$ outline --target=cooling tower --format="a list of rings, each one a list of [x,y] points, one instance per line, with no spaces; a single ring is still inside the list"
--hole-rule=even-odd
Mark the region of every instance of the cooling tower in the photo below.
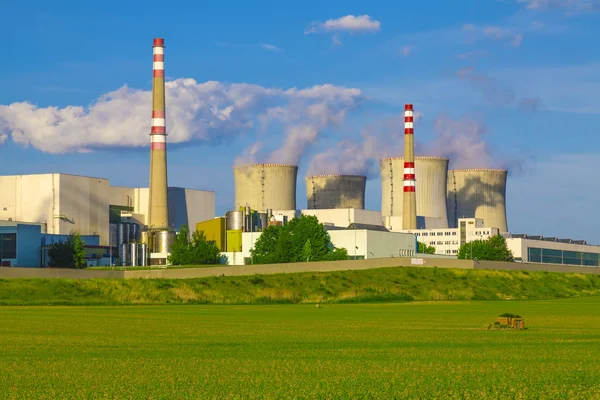
[[[416,156],[415,161],[416,212],[419,222],[417,228],[448,228],[446,197],[448,169],[448,158]],[[382,217],[403,217],[404,157],[393,157],[384,159],[380,161],[382,185]]]
[[[293,165],[273,164],[252,164],[234,168],[235,200],[235,209],[238,210],[242,207],[250,206],[253,210],[260,212],[265,212],[269,209],[274,210],[296,210],[296,183],[298,167]]]
[[[447,198],[448,220],[451,227],[456,228],[458,218],[483,218],[485,226],[498,228],[500,232],[507,232],[506,201],[506,193],[507,171],[498,169],[462,169],[448,171]]]
[[[366,176],[350,175],[318,175],[306,177],[307,209],[334,209],[343,208],[364,209],[365,198]]]

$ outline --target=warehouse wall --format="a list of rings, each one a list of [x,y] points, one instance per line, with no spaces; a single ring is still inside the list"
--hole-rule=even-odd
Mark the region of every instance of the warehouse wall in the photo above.
[[[100,235],[100,245],[108,245],[109,235],[109,203],[110,185],[107,179],[84,177],[64,174],[60,174],[58,215],[66,217],[57,219],[59,234],[68,234],[75,230],[84,235]]]

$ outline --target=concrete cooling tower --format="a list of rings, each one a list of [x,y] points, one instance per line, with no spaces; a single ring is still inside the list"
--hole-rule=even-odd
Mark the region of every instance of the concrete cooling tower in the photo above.
[[[450,170],[448,174],[447,197],[448,220],[451,227],[457,228],[457,218],[483,218],[485,226],[498,228],[500,232],[508,232],[506,210],[506,193],[507,171],[499,169],[463,169],[459,170]]]
[[[306,177],[307,209],[336,209],[343,208],[364,209],[365,199],[366,176],[350,175],[318,175]]]
[[[238,210],[242,207],[248,206],[257,211],[264,212],[269,209],[274,210],[296,210],[296,183],[298,167],[293,165],[273,164],[251,164],[234,168],[235,200],[235,209]]]
[[[446,196],[449,159],[440,157],[416,156],[415,162],[417,228],[421,229],[426,228],[435,229],[448,228],[446,202]],[[395,218],[401,218],[403,214],[404,159],[403,157],[384,158],[380,162],[382,185],[382,215],[384,219]]]

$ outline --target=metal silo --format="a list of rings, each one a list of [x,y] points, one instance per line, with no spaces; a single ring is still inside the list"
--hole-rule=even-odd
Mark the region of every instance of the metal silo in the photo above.
[[[448,159],[439,157],[417,156],[415,160],[416,197],[417,205],[418,228],[436,228],[440,229],[448,227],[446,200],[448,169]],[[404,157],[393,157],[380,160],[380,164],[382,184],[382,217],[403,217]]]
[[[457,218],[482,218],[486,227],[498,228],[500,232],[508,232],[506,210],[506,193],[507,171],[500,169],[461,169],[448,171],[447,198],[448,220],[451,227],[457,227]]]
[[[296,210],[296,180],[298,167],[293,165],[273,164],[252,164],[234,168],[235,196],[235,210],[240,210],[240,208],[249,206],[253,211],[264,212],[268,209],[281,210]]]
[[[244,213],[241,211],[230,211],[226,213],[226,230],[243,230],[244,226]]]
[[[343,208],[364,209],[365,199],[366,176],[352,175],[317,175],[306,177],[307,205],[307,209],[336,209]]]

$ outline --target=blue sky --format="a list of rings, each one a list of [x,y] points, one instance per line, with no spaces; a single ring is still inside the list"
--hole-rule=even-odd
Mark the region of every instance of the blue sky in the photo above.
[[[4,62],[0,76],[0,152],[3,174],[62,172],[108,177],[114,185],[147,186],[151,74],[151,42],[154,37],[166,38],[165,73],[172,82],[168,90],[169,168],[169,185],[216,190],[218,214],[233,206],[233,163],[237,160],[299,162],[298,207],[304,207],[304,177],[307,172],[368,173],[367,207],[379,210],[381,198],[377,164],[379,156],[400,154],[402,126],[399,121],[404,103],[413,103],[421,116],[414,130],[421,155],[447,155],[456,167],[508,167],[511,171],[508,184],[508,220],[510,231],[586,239],[600,244],[598,201],[600,186],[596,173],[600,166],[600,56],[597,43],[600,32],[600,4],[593,0],[466,0],[459,3],[428,0],[409,2],[347,0],[343,1],[261,2],[87,2],[63,1],[58,4],[22,1],[3,5]]]

